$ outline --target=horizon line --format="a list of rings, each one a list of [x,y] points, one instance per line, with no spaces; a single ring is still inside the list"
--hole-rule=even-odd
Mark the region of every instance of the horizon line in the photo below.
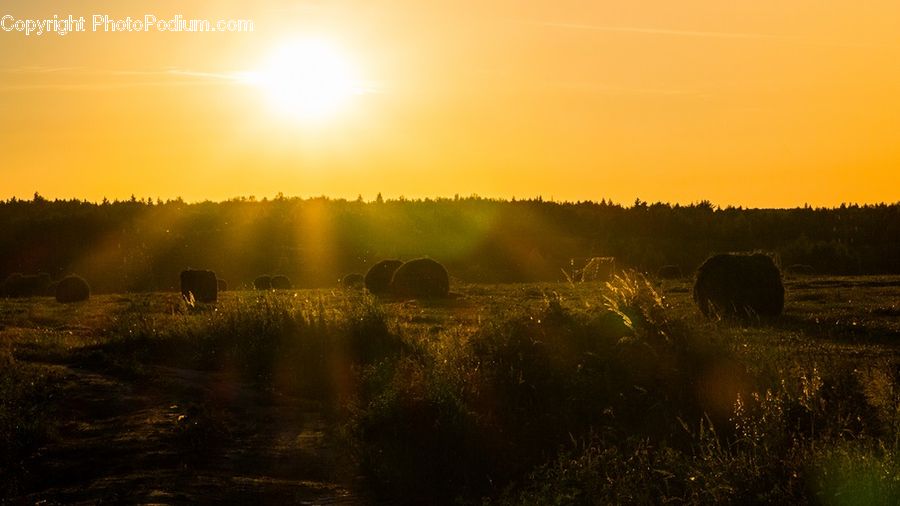
[[[562,205],[604,205],[626,209],[655,206],[680,207],[708,207],[714,210],[795,210],[799,209],[834,210],[851,207],[859,207],[900,206],[900,201],[858,202],[847,201],[836,205],[812,205],[805,203],[787,207],[759,207],[737,204],[719,205],[708,199],[702,199],[688,202],[654,201],[646,201],[637,196],[632,204],[623,204],[610,198],[590,199],[568,199],[558,200],[552,196],[537,195],[528,197],[501,197],[485,196],[474,193],[467,195],[416,197],[406,197],[402,195],[385,197],[379,191],[374,199],[366,200],[359,193],[357,198],[334,197],[325,195],[310,196],[285,195],[280,192],[272,196],[241,195],[219,200],[215,200],[208,198],[200,200],[185,200],[182,196],[168,197],[138,197],[134,194],[124,199],[102,197],[99,201],[75,197],[45,197],[36,191],[31,199],[21,198],[15,195],[0,199],[0,204],[5,205],[15,203],[67,203],[76,202],[90,205],[139,204],[151,206],[173,204],[194,205],[208,204],[245,203],[265,203],[285,201],[302,202],[321,200],[339,202],[370,204],[378,204],[379,197],[385,203],[400,203],[451,202],[470,200],[504,203],[535,202]]]

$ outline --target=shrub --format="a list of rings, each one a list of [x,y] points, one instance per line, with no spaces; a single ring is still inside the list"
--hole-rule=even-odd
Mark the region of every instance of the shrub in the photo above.
[[[287,276],[281,275],[276,275],[271,278],[271,288],[274,289],[285,289],[283,290],[291,289],[293,286],[290,280]]]
[[[272,290],[272,278],[267,275],[263,275],[256,278],[253,283],[255,290]]]
[[[660,268],[657,273],[657,277],[660,279],[678,279],[683,277],[681,268],[677,265],[665,265]]]
[[[362,274],[356,273],[348,274],[341,279],[341,286],[345,288],[362,289],[365,285],[365,278]]]
[[[216,275],[213,271],[189,269],[181,272],[180,276],[181,292],[185,298],[193,297],[196,301],[203,302],[214,302],[217,300],[218,286]]]
[[[57,285],[55,295],[57,301],[61,303],[69,303],[89,300],[90,295],[90,288],[85,279],[75,275],[71,275],[62,279]]]
[[[366,274],[364,280],[365,286],[372,294],[381,294],[386,293],[389,289],[394,272],[404,263],[398,260],[382,260],[371,267]]]
[[[718,254],[707,259],[699,268],[693,290],[693,297],[701,312],[708,317],[714,316],[746,319],[753,316],[766,317],[775,317],[781,314],[784,304],[784,290],[779,269],[769,255],[759,253],[755,254]]]
[[[440,263],[428,258],[421,258],[408,261],[397,268],[393,275],[391,282],[391,291],[396,295],[404,297],[446,297],[449,292],[449,277],[446,270]]]

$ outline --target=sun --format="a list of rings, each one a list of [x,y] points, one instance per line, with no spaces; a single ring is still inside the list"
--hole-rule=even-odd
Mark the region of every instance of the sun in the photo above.
[[[262,90],[275,111],[289,118],[300,120],[322,120],[335,116],[343,110],[355,96],[363,93],[363,87],[352,60],[334,44],[322,39],[304,39],[287,42],[276,48],[256,71],[245,74],[244,80]]]

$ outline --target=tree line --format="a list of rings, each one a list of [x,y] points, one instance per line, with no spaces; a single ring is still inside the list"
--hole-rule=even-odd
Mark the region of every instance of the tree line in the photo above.
[[[427,255],[443,263],[454,278],[468,282],[560,281],[574,266],[571,260],[600,256],[615,257],[617,265],[652,272],[664,265],[677,265],[689,275],[710,253],[759,250],[776,253],[782,265],[806,264],[821,274],[900,274],[900,203],[826,208],[762,209],[720,208],[707,201],[689,205],[637,202],[627,206],[608,202],[557,202],[540,199],[500,200],[477,197],[413,200],[404,198],[372,201],[316,198],[235,199],[223,202],[187,203],[180,199],[166,201],[146,199],[95,203],[77,200],[46,200],[36,193],[32,200],[11,199],[0,203],[0,280],[11,273],[49,273],[55,280],[73,272],[86,277],[97,292],[176,289],[180,272],[188,267],[213,270],[233,287],[248,286],[258,274],[280,273],[288,275],[298,287],[333,287],[346,273],[363,272],[372,264],[386,258],[408,259]]]

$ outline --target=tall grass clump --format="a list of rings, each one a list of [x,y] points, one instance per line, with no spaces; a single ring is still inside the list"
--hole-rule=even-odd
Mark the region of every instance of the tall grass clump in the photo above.
[[[518,486],[510,486],[493,502],[497,504],[605,504],[609,503],[772,504],[897,504],[900,499],[900,463],[897,440],[898,379],[895,366],[880,365],[864,370],[836,366],[825,373],[816,367],[785,370],[781,378],[773,383],[758,382],[750,394],[736,396],[729,421],[718,427],[707,419],[698,425],[683,427],[689,446],[681,447],[660,440],[620,431],[598,431],[560,451],[558,456],[535,468]]]
[[[325,400],[349,392],[346,384],[353,376],[356,367],[401,353],[403,344],[389,327],[383,311],[376,301],[369,296],[335,297],[323,293],[308,297],[267,292],[263,294],[231,299],[219,304],[217,308],[194,310],[184,304],[167,316],[150,311],[138,304],[122,318],[115,334],[120,336],[102,347],[108,351],[140,355],[136,362],[163,363],[205,369],[235,372],[238,380],[250,382],[262,388],[289,391]]]
[[[597,431],[629,435],[683,448],[690,447],[683,425],[696,426],[701,422],[705,399],[697,390],[703,376],[728,354],[686,334],[684,326],[670,320],[664,302],[643,276],[632,273],[614,278],[605,287],[599,300],[585,301],[591,308],[570,308],[557,294],[547,294],[543,307],[488,316],[474,333],[441,350],[407,356],[404,360],[369,376],[365,395],[359,398],[350,428],[359,458],[376,491],[391,499],[404,498],[412,502],[445,502],[495,494],[508,485],[527,478],[530,471],[555,457],[560,448]]]
[[[479,415],[468,407],[456,384],[442,372],[429,365],[423,357],[407,355],[396,361],[383,363],[366,368],[356,400],[348,406],[347,418],[342,431],[351,453],[364,476],[369,489],[379,498],[411,504],[443,503],[458,497],[477,497],[490,488],[490,471],[496,469],[490,436],[480,422]]]

